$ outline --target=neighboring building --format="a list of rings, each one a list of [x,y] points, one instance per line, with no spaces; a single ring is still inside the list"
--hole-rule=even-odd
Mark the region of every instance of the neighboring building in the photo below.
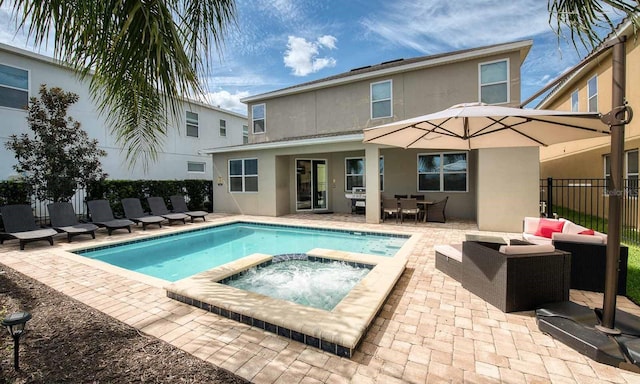
[[[452,218],[477,220],[480,230],[521,231],[522,217],[538,214],[539,154],[538,147],[486,149],[468,151],[432,150],[409,150],[363,143],[362,129],[433,112],[464,102],[482,101],[488,103],[516,106],[520,104],[520,68],[532,45],[532,41],[520,41],[423,57],[396,60],[356,69],[341,74],[244,99],[248,105],[249,125],[248,144],[236,147],[214,148],[202,151],[213,155],[214,203],[217,211],[258,215],[277,216],[298,212],[352,212],[352,201],[345,196],[354,187],[366,187],[366,221],[376,224],[380,219],[380,195],[425,194],[428,200],[436,201],[448,196],[447,215]],[[457,167],[444,166],[455,161]],[[437,169],[428,164],[439,164]]]
[[[598,112],[605,114],[612,110],[612,48],[598,54],[598,47],[593,53],[557,80],[558,84],[537,107],[547,109],[587,112]],[[610,137],[599,138],[554,145],[540,150],[541,178],[584,178],[603,179],[609,176]],[[627,21],[618,26],[615,33],[621,36],[627,36],[626,49],[626,99],[631,107],[639,111],[640,107],[640,48],[634,35],[632,22]],[[637,182],[639,170],[639,162],[638,149],[640,145],[640,119],[636,116],[625,128],[624,178]]]
[[[0,144],[3,148],[0,152],[0,181],[16,175],[12,167],[15,163],[14,153],[5,149],[4,145],[11,134],[29,133],[25,106],[30,97],[39,96],[38,92],[42,83],[50,87],[59,87],[66,91],[79,94],[79,101],[71,106],[68,114],[81,123],[81,127],[88,133],[89,137],[97,139],[101,148],[107,151],[107,156],[101,160],[104,171],[113,179],[209,179],[212,174],[212,161],[210,156],[197,152],[203,148],[207,148],[243,144],[243,127],[247,126],[246,116],[198,102],[185,102],[183,114],[177,123],[178,127],[170,127],[159,151],[157,161],[145,172],[140,165],[131,169],[124,159],[125,157],[105,121],[97,112],[97,108],[89,96],[88,80],[79,81],[73,70],[51,58],[6,45],[0,43],[0,122]]]

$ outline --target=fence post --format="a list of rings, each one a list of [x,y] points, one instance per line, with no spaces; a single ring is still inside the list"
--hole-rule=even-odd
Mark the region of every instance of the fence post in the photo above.
[[[548,218],[552,218],[553,216],[553,178],[549,177],[547,179],[547,196],[546,213],[546,217]]]

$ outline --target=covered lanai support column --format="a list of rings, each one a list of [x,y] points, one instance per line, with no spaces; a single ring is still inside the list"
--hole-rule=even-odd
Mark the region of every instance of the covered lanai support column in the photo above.
[[[365,171],[366,187],[366,223],[379,223],[381,210],[379,173],[379,145],[365,144],[365,159],[366,167]]]

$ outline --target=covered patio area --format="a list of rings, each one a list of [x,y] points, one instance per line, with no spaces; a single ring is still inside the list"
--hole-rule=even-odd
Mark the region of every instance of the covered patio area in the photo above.
[[[403,231],[417,236],[417,242],[410,254],[406,269],[351,359],[346,359],[167,298],[161,283],[154,279],[141,279],[135,275],[72,255],[65,251],[78,244],[59,240],[52,248],[47,244],[33,244],[23,251],[10,241],[0,248],[0,267],[7,266],[48,285],[63,293],[202,359],[255,383],[408,383],[443,382],[504,383],[540,382],[582,383],[588,382],[633,383],[640,380],[640,375],[595,362],[539,331],[533,311],[504,313],[463,288],[461,284],[435,268],[434,245],[462,242],[468,233],[520,238],[520,233],[478,231],[476,222],[450,220],[445,224],[420,222],[414,225],[400,225],[389,221],[383,224],[367,224],[364,215],[306,213],[276,217],[210,214],[206,221],[148,231],[135,229],[133,234],[98,235],[96,240],[81,241],[83,247],[107,243],[243,219],[267,223],[302,225],[308,224],[343,229]],[[571,290],[571,301],[591,306],[601,306],[602,294]],[[624,297],[618,297],[618,308],[640,316],[640,308]]]

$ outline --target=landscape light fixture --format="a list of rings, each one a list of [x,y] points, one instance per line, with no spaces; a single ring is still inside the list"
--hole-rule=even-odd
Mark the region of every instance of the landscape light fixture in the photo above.
[[[17,312],[11,314],[2,320],[2,325],[6,327],[12,337],[14,341],[14,368],[17,372],[19,369],[19,338],[23,335],[26,322],[32,318],[31,314],[27,312]]]

